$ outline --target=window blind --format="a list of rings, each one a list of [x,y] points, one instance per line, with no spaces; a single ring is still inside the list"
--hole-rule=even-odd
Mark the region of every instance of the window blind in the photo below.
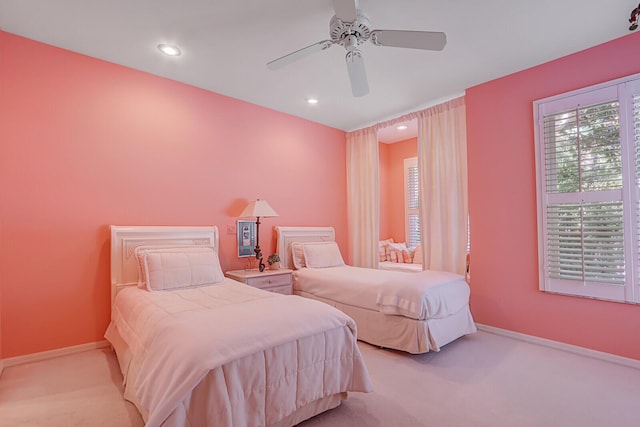
[[[621,155],[619,134],[620,130],[618,121],[619,105],[616,100],[598,105],[582,108],[545,117],[545,144],[547,192],[563,193],[609,189],[618,189],[622,188]]]
[[[619,134],[619,105],[616,100],[563,112],[544,117],[544,124],[546,188],[547,192],[559,194],[594,192],[620,189],[622,185],[622,157]],[[589,202],[583,200],[579,203],[552,203],[547,206],[547,220],[548,270],[551,277],[572,280],[604,282],[610,284],[625,284],[624,242],[622,202]]]
[[[635,158],[636,180],[636,185],[640,188],[640,96],[636,94],[633,98],[633,130],[635,150]]]
[[[548,269],[551,277],[572,280],[604,282],[611,284],[625,284],[625,276],[623,211],[621,202],[608,202],[606,203],[572,204],[559,204],[549,205],[547,214],[548,228]]]
[[[419,193],[418,166],[411,166],[407,168],[407,207],[412,210],[419,208],[418,201]]]
[[[406,223],[407,237],[407,245],[410,247],[416,247],[420,242],[421,237],[420,230],[419,201],[419,173],[417,163],[417,158],[412,158],[405,162],[405,186],[406,190],[405,199]]]
[[[409,214],[408,217],[409,237],[407,242],[409,247],[413,247],[417,246],[420,242],[420,225],[419,214]]]
[[[636,192],[639,196],[636,205],[636,267],[637,265],[636,274],[637,293],[640,294],[640,283],[638,283],[638,278],[640,278],[640,95],[635,95],[633,98],[633,135],[635,150]],[[636,295],[637,302],[640,302],[640,295]]]

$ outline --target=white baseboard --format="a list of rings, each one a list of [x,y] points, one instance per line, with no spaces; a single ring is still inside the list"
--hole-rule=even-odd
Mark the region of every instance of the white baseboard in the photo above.
[[[640,360],[633,359],[607,353],[573,345],[529,335],[495,327],[476,323],[477,329],[483,331],[519,340],[560,350],[617,364],[633,368],[640,370]]]
[[[4,363],[4,367],[8,367],[55,358],[57,357],[69,355],[81,352],[103,348],[107,347],[110,345],[108,341],[105,340],[97,342],[89,343],[68,347],[42,352],[9,358],[0,361],[0,368]]]
[[[482,324],[476,323],[478,330],[515,339],[564,351],[609,362],[633,368],[640,370],[640,360],[633,359],[581,347],[547,339]],[[104,348],[110,346],[109,341],[103,340],[104,341],[95,342],[37,353],[5,359],[0,359],[0,376],[4,367],[9,367],[39,361],[86,351]]]

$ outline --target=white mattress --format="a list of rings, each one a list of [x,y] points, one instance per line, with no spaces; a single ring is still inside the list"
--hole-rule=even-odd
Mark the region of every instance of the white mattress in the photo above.
[[[203,287],[165,292],[150,292],[132,287],[120,291],[114,301],[112,320],[106,335],[111,342],[123,340],[131,356],[120,361],[125,379],[125,398],[135,403],[148,426],[205,425],[215,419],[216,425],[241,426],[288,424],[301,421],[293,416],[329,396],[342,395],[349,391],[371,391],[371,384],[355,340],[355,323],[351,318],[330,306],[296,296],[286,296],[259,290],[226,278],[223,283]]]
[[[458,312],[469,303],[470,289],[463,276],[448,273],[428,271],[414,272],[406,272],[372,269],[349,266],[323,268],[305,268],[294,271],[294,290],[304,292],[352,306],[392,314],[400,314],[420,320],[425,319],[444,318]],[[388,302],[390,293],[395,291],[411,297],[411,311],[403,307],[382,306],[379,302],[383,299]]]

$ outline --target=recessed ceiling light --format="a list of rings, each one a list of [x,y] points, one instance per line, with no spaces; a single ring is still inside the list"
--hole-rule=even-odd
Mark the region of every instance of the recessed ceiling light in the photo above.
[[[160,44],[157,46],[160,51],[169,56],[178,56],[181,54],[181,50],[176,46],[174,45],[164,44]]]
[[[408,126],[406,125],[399,125],[398,127],[397,125],[397,130],[404,130],[408,129]]]
[[[318,99],[314,98],[308,98],[307,101],[308,104],[313,105],[318,104]]]

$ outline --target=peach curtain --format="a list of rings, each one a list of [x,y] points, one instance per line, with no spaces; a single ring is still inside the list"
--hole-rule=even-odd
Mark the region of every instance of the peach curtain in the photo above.
[[[466,122],[465,99],[461,97],[418,112],[418,165],[420,177],[420,206],[421,236],[423,249],[423,264],[425,269],[449,271],[464,275],[467,246],[468,208],[467,156],[466,145]]]
[[[373,127],[346,133],[347,145],[347,198],[349,257],[351,265],[362,267],[377,268],[379,259],[378,254],[380,198],[379,191],[379,153],[377,137],[377,130]]]

